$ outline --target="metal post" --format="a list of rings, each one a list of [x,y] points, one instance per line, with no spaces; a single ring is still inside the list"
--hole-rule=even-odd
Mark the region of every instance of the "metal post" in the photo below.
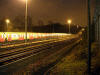
[[[91,21],[90,8],[90,0],[88,0],[88,75],[91,75],[91,45],[92,41],[91,40]]]
[[[69,25],[69,35],[70,33],[70,23]]]
[[[28,5],[27,0],[26,1],[26,5],[25,9],[26,7],[25,14],[25,44],[27,41],[27,20],[28,14],[27,16],[28,10]]]
[[[6,31],[7,33],[8,31],[8,24],[7,22]]]
[[[6,43],[7,41],[7,36],[8,28],[8,24],[7,22],[6,29]]]

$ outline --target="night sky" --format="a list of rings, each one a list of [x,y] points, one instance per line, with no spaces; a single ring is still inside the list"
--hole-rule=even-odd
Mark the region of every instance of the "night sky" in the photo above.
[[[87,23],[87,0],[29,0],[28,5],[28,15],[32,16],[34,25],[37,25],[38,21],[41,20],[44,22],[46,23],[44,24],[48,23],[48,21],[58,22],[62,23],[66,23],[67,18],[68,19],[72,19],[73,24],[84,25],[88,24]],[[25,4],[24,0],[0,0],[0,17],[8,17],[12,19],[16,16],[19,15],[24,15],[25,11]]]

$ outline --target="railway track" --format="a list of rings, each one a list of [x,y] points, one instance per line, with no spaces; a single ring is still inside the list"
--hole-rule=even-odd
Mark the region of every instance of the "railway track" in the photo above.
[[[10,44],[11,45],[13,46],[15,44],[20,44],[25,43],[25,40],[15,40],[13,41],[8,41],[1,43],[0,42],[0,46],[4,46],[3,47],[8,45],[8,48]],[[37,38],[36,40],[36,38],[33,40],[27,40],[28,43],[39,41],[52,39],[52,37],[47,37],[49,38],[44,37],[46,38]],[[55,39],[58,39],[58,37],[55,37]],[[67,37],[68,37],[68,36],[67,35]],[[54,37],[53,38],[54,40]],[[61,37],[60,36],[60,38],[61,38]]]
[[[0,54],[0,68],[15,62],[14,62],[29,56],[37,54],[36,54],[44,51],[50,49],[50,47],[52,47],[53,44],[55,46],[55,48],[58,47],[62,44],[67,41],[66,38],[65,39],[56,39],[56,40],[46,41],[46,42],[43,42],[41,43],[39,42],[38,44],[33,46],[32,45],[25,47],[24,48],[14,49],[14,50],[13,49],[10,52],[5,52],[6,53]],[[70,39],[71,40],[71,39]],[[39,43],[40,43],[40,44]]]
[[[18,47],[22,47],[22,46],[29,46],[29,45],[37,44],[37,43],[41,43],[41,42],[47,42],[52,40],[55,40],[60,38],[50,38],[50,39],[43,39],[43,40],[38,40],[36,41],[35,39],[34,41],[28,41],[26,44],[25,42],[20,42],[20,43],[15,42],[17,43],[5,44],[0,46],[1,49],[6,49],[6,48],[9,48],[12,49],[12,48],[15,48],[15,47],[18,48]],[[68,38],[68,37],[67,37]],[[61,39],[61,38],[60,39]]]

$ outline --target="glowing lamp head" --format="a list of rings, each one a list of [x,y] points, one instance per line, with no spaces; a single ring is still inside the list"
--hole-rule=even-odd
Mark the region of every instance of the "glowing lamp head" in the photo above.
[[[28,2],[28,0],[25,0],[25,2]]]
[[[10,23],[10,20],[8,19],[6,19],[6,23]]]
[[[82,28],[82,32],[83,31],[86,29]]]
[[[70,20],[68,20],[68,24],[71,24],[72,21]]]
[[[23,1],[23,2],[28,2],[28,0],[21,0],[21,1]],[[20,1],[20,0],[19,0]]]

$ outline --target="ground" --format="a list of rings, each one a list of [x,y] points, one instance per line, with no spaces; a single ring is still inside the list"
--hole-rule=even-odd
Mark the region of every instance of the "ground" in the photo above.
[[[88,57],[87,59],[88,54],[86,53],[88,53],[87,44],[86,43],[84,44],[85,43],[81,43],[75,47],[70,53],[65,56],[67,57],[65,57],[57,64],[52,68],[48,70],[49,71],[45,74],[52,75],[88,75],[87,72],[87,61]],[[93,43],[92,46],[92,52],[91,50],[92,56],[92,67],[91,65],[92,71],[92,75],[100,75],[100,71],[99,73],[100,67],[100,62],[99,64],[100,60],[99,57],[100,59],[100,50],[98,49],[100,49],[98,44],[97,43]]]
[[[38,58],[39,57],[39,60],[32,64],[31,64],[27,67],[22,70],[19,71],[14,73],[15,74],[10,74],[13,75],[23,75],[19,73],[24,73],[24,75],[26,75],[28,74],[26,73],[30,73],[27,75],[84,75],[88,75],[87,72],[87,68],[88,64],[87,66],[88,52],[88,43],[86,42],[80,41],[82,42],[80,42],[72,48],[71,48],[72,46],[65,47],[64,49],[59,50],[59,47],[58,50],[54,50],[56,49],[48,51],[41,54],[39,54],[39,56],[35,56]],[[100,70],[100,63],[99,65],[100,59],[99,60],[100,56],[100,52],[98,42],[97,44],[96,42],[92,44],[92,52],[91,50],[92,56],[92,75],[100,75],[99,68]]]

